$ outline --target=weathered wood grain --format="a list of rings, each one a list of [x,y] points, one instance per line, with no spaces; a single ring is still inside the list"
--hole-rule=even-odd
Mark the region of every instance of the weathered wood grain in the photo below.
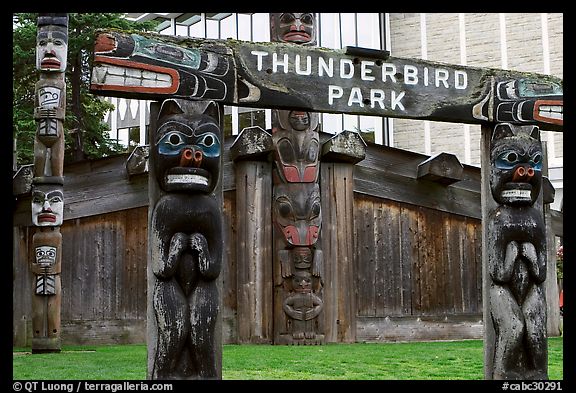
[[[236,163],[236,220],[237,236],[234,240],[236,247],[236,282],[237,339],[239,343],[271,343],[273,334],[272,327],[273,316],[272,303],[272,266],[270,262],[273,258],[272,252],[272,225],[271,216],[272,188],[271,163],[265,162],[243,160]]]
[[[101,30],[96,34],[91,85],[91,92],[102,95],[157,100],[167,97],[220,100],[223,104],[276,109],[296,109],[306,111],[368,115],[475,124],[497,121],[511,121],[536,124],[547,130],[562,131],[563,125],[561,110],[555,115],[537,111],[540,106],[562,107],[562,81],[554,76],[506,70],[456,65],[425,60],[393,57],[381,52],[338,50],[280,42],[249,42],[233,40],[217,40],[176,37],[152,33],[131,33],[114,30]],[[512,106],[518,104],[535,109],[524,113],[512,110]],[[162,75],[144,84],[146,74]],[[129,76],[139,72],[143,76],[137,82]],[[505,93],[511,88],[517,92],[509,97]]]

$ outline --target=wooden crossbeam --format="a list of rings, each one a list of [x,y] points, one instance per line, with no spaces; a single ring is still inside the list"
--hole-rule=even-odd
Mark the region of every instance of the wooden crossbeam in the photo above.
[[[403,118],[474,124],[490,122],[505,122],[523,125],[534,124],[545,130],[563,131],[563,80],[550,75],[448,64],[419,59],[392,57],[387,52],[347,47],[343,51],[285,43],[185,38],[149,33],[134,33],[112,30],[100,30],[95,40],[91,85],[91,92],[99,95],[152,100],[178,97],[195,100],[213,100],[229,105],[262,108],[285,109]]]

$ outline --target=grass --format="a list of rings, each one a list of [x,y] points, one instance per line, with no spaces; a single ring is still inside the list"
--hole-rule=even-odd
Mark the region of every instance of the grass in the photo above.
[[[223,380],[483,380],[483,340],[466,340],[447,342],[327,344],[318,346],[223,345]],[[13,362],[13,380],[146,380],[146,345],[119,345],[115,346],[87,346],[63,347],[61,353],[31,355],[28,348],[14,349]],[[563,380],[563,337],[549,338],[549,377],[553,380]]]

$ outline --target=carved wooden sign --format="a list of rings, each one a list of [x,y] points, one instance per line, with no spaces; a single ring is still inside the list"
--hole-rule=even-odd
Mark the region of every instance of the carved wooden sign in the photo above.
[[[537,125],[543,129],[562,131],[563,119],[563,82],[554,76],[505,70],[454,65],[424,60],[393,57],[384,51],[353,47],[336,50],[284,42],[257,43],[232,40],[195,39],[148,33],[133,34],[109,30],[98,32],[95,44],[91,91],[102,95],[157,100],[169,97],[215,100],[230,105],[379,116],[477,124],[484,122],[510,122]]]

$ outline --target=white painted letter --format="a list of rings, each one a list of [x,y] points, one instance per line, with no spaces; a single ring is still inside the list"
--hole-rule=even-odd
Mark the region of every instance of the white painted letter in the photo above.
[[[364,107],[362,100],[362,95],[359,87],[352,87],[348,102],[348,106],[352,106],[353,103],[357,103],[360,107]]]
[[[326,64],[326,62],[323,57],[319,57],[318,60],[318,68],[319,76],[323,76],[325,71],[328,77],[333,77],[333,58],[329,58],[328,60],[328,64]]]
[[[435,87],[439,87],[441,81],[447,89],[449,87],[448,83],[449,71],[445,69],[436,69],[435,72]]]
[[[418,82],[418,70],[416,66],[410,65],[405,65],[404,68],[404,83],[408,85],[416,85]]]
[[[424,67],[423,72],[424,86],[428,86],[429,82],[429,72],[428,67]]]
[[[375,76],[367,75],[372,73],[372,70],[367,68],[367,66],[374,66],[376,62],[371,61],[367,61],[363,60],[361,63],[361,79],[364,80],[371,81],[375,80]]]
[[[391,109],[393,110],[398,106],[401,110],[405,110],[405,108],[401,102],[401,99],[404,97],[405,93],[403,90],[398,96],[396,96],[396,92],[392,89],[391,96]]]
[[[466,89],[467,87],[467,73],[464,71],[455,70],[454,74],[455,80],[455,88],[458,89]]]
[[[372,89],[371,88],[370,93],[371,108],[375,108],[375,102],[379,102],[378,103],[381,109],[385,109],[384,102],[383,102],[385,95],[383,90],[379,89]]]
[[[333,105],[334,99],[335,98],[341,98],[343,95],[343,90],[341,87],[333,85],[329,85],[329,93],[328,97],[329,105]]]
[[[396,84],[396,78],[395,76],[396,72],[396,68],[394,64],[388,63],[384,63],[382,66],[382,81],[386,83],[386,76],[389,76],[391,81]]]
[[[257,70],[260,71],[262,70],[262,60],[263,56],[267,56],[268,54],[267,52],[261,51],[251,51],[251,54],[257,56]]]
[[[310,75],[311,73],[311,58],[310,56],[306,56],[306,68],[303,72],[300,68],[300,55],[296,53],[295,58],[295,70],[296,74],[303,75]]]
[[[288,73],[288,54],[284,54],[282,62],[279,62],[277,53],[273,53],[272,58],[273,72],[276,73],[278,68],[278,66],[280,66],[284,67],[284,73]]]
[[[353,77],[354,73],[354,68],[352,60],[343,58],[340,62],[340,77],[344,79],[349,79]],[[346,63],[349,67],[349,71],[347,74],[345,71],[345,67]]]

